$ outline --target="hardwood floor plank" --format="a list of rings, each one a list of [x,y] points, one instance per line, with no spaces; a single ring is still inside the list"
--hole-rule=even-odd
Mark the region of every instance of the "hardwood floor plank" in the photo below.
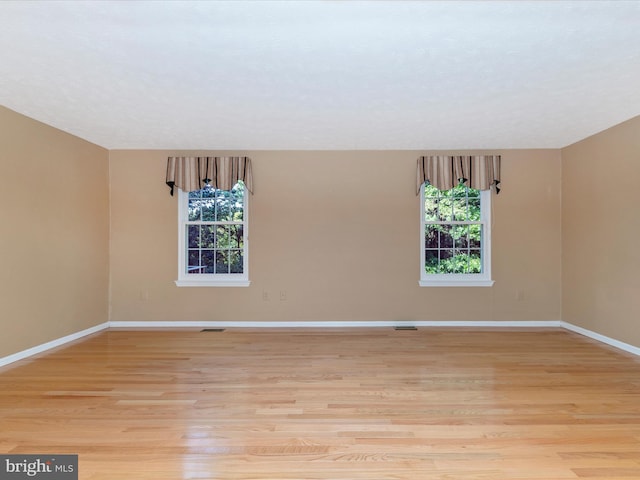
[[[108,330],[39,356],[0,369],[0,453],[79,453],[79,475],[82,480],[211,479],[225,480],[326,479],[546,480],[640,478],[640,358],[561,329],[432,329],[408,332],[385,329],[234,330],[212,333],[195,330]]]

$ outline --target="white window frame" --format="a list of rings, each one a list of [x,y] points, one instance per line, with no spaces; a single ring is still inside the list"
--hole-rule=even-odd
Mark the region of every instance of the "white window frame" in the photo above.
[[[178,192],[178,278],[174,283],[179,287],[247,287],[250,285],[248,269],[249,239],[249,212],[249,193],[245,185],[245,193],[243,199],[243,233],[244,239],[243,244],[244,248],[243,255],[243,274],[188,274],[186,269],[188,253],[186,246],[187,232],[188,216],[188,210],[189,194],[179,189]]]
[[[467,274],[429,274],[425,272],[425,226],[427,222],[425,220],[425,186],[423,183],[420,193],[420,214],[421,218],[420,227],[420,275],[419,285],[422,287],[491,287],[494,283],[491,274],[491,191],[487,190],[480,191],[481,215],[480,222],[482,226],[481,255],[482,264],[481,273]],[[463,224],[467,222],[450,222],[453,224]]]

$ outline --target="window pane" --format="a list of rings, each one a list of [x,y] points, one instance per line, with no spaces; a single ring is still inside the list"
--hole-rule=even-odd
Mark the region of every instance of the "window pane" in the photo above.
[[[201,229],[201,241],[200,248],[215,248],[215,226],[211,225],[204,225],[200,227]]]
[[[482,225],[469,225],[469,246],[472,248],[480,249],[481,245],[481,239]]]
[[[235,195],[235,201],[234,220],[238,222],[244,220],[244,184],[238,190]]]
[[[454,255],[451,259],[451,265],[450,267],[451,273],[460,274],[464,274],[468,272],[468,266],[469,258],[466,252],[462,252],[458,250],[454,251]]]
[[[245,188],[243,183],[239,181],[239,183],[235,185],[231,192],[232,192],[232,221],[242,221],[244,216],[244,202]]]
[[[244,213],[244,208],[242,204],[240,203],[235,203],[231,211],[232,213],[232,220],[238,222],[239,222],[243,221]]]
[[[468,203],[469,221],[480,221],[481,217],[481,209],[480,198],[469,198]]]
[[[444,196],[447,192],[443,192],[443,197],[440,198],[438,208],[438,221],[448,222],[453,220],[452,203],[452,199],[448,196]]]
[[[230,253],[230,273],[238,274],[239,273],[243,273],[243,256],[241,250],[231,250]]]
[[[438,250],[425,250],[425,272],[429,274],[433,274],[438,273],[438,269],[439,259]]]
[[[243,225],[228,225],[230,235],[229,242],[231,248],[243,248]]]
[[[216,248],[229,248],[230,246],[229,226],[225,225],[218,225],[216,228]]]
[[[216,221],[232,221],[231,208],[231,203],[230,199],[231,195],[229,191],[220,191],[220,189],[217,193],[216,202]]]
[[[449,225],[440,225],[439,240],[439,248],[448,248],[453,247],[453,238],[451,232],[452,227]]]
[[[438,248],[438,239],[439,225],[425,225],[425,248]]]
[[[433,198],[429,197],[430,198],[425,198],[425,221],[434,221],[438,220],[438,202],[437,198]]]
[[[481,255],[480,250],[471,250],[469,257],[469,273],[482,273],[482,268]]]
[[[215,202],[210,199],[202,200],[202,204],[201,208],[202,214],[202,221],[214,221],[215,217]]]
[[[187,225],[187,244],[189,248],[198,248],[199,246],[200,238],[199,233],[200,235],[200,229],[198,225]]]
[[[424,185],[425,213],[425,221],[434,221],[438,220],[438,204],[439,194],[438,190],[434,187],[430,185]]]
[[[215,250],[202,250],[202,264],[204,268],[203,274],[204,273],[210,274],[214,273],[215,254]]]
[[[188,262],[187,273],[195,273],[193,274],[201,273],[200,268],[200,251],[191,249],[188,252]]]
[[[454,239],[454,246],[459,249],[462,248],[466,248],[468,245],[468,235],[469,225],[456,225],[451,228],[452,235]]]
[[[440,250],[439,254],[440,260],[438,269],[438,273],[452,273],[451,269],[452,265],[452,260],[451,260],[454,255],[453,250]]]
[[[453,199],[452,203],[453,209],[453,220],[460,221],[467,221],[467,201],[465,197],[461,198],[457,198]]]
[[[197,221],[201,219],[201,215],[202,201],[199,199],[190,199],[188,207],[188,221]]]
[[[229,251],[223,251],[217,250],[215,257],[215,273],[229,273]]]

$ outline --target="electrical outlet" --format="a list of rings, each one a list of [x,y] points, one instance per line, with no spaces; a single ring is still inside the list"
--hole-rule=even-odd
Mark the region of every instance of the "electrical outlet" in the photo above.
[[[269,301],[270,299],[269,292],[263,289],[262,296],[263,301]]]
[[[280,291],[280,301],[286,301],[287,299],[287,292],[283,290],[284,291]]]

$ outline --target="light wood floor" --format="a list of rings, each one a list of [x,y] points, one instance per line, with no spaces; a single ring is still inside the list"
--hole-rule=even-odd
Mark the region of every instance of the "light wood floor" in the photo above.
[[[481,480],[640,479],[640,359],[565,330],[451,329],[421,329],[407,332],[382,329],[313,330],[141,331],[105,331],[56,351],[0,369],[0,453],[79,454],[80,479],[301,479],[422,479]]]

